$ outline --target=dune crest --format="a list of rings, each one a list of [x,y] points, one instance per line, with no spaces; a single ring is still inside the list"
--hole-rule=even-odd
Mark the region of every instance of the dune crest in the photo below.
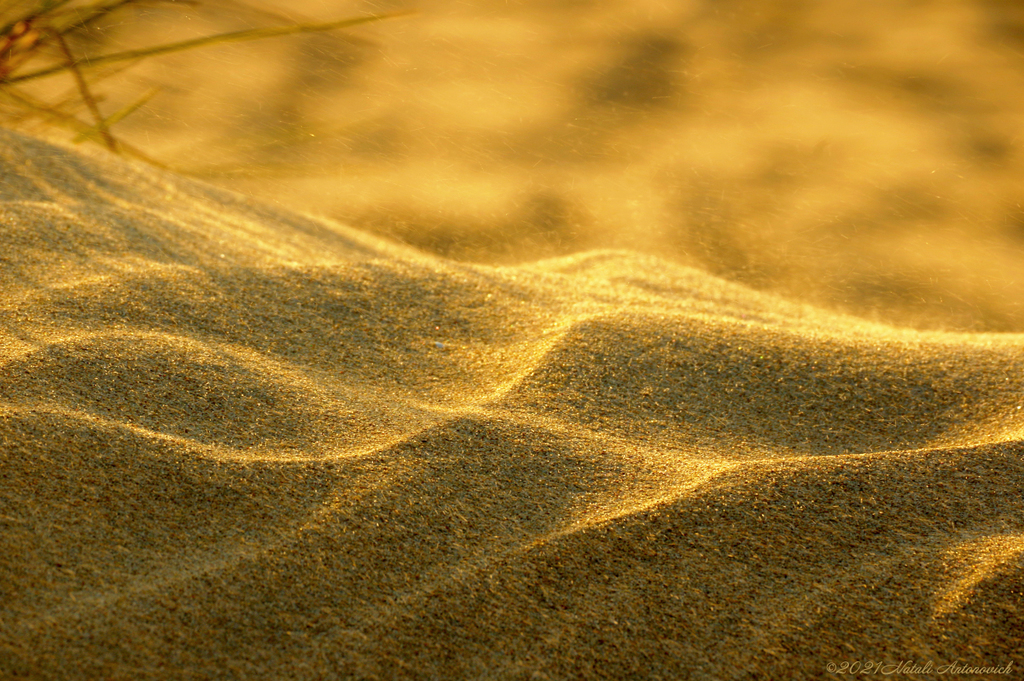
[[[0,278],[5,292],[0,314],[0,672],[3,678],[646,678],[825,677],[829,663],[908,660],[1024,667],[1024,563],[1024,335],[924,333],[888,327],[787,301],[649,256],[605,250],[509,268],[448,262],[319,218],[286,212],[186,179],[0,131]]]

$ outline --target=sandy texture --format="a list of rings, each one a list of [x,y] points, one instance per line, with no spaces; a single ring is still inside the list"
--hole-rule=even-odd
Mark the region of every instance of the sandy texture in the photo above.
[[[332,223],[268,208],[198,183],[2,133],[0,137],[0,358],[0,677],[33,679],[606,678],[814,678],[845,662],[1016,665],[1006,679],[1024,670],[1024,337],[907,331],[820,312],[645,255],[606,250],[516,267],[489,267],[439,260]]]

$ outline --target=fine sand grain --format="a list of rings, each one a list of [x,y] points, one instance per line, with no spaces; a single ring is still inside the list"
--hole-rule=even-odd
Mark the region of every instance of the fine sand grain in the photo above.
[[[514,268],[451,263],[324,221],[263,206],[202,184],[3,132],[0,141],[0,679],[556,679],[815,678],[846,662],[1011,667],[996,678],[1019,678],[1024,661],[1024,336],[926,333],[877,325],[771,297],[697,271],[627,252],[586,253]]]

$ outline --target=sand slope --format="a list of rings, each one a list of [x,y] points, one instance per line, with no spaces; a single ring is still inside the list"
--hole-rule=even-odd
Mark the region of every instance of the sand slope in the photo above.
[[[0,677],[33,679],[262,678],[753,678],[826,676],[826,664],[853,661],[963,663],[1024,665],[1024,336],[923,333],[880,326],[769,297],[691,269],[625,252],[588,253],[521,267],[494,268],[441,261],[328,222],[272,209],[210,187],[3,132],[0,136],[0,358]]]

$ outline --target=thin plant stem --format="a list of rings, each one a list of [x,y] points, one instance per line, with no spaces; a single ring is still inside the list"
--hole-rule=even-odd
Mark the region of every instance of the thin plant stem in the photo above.
[[[72,73],[82,98],[96,122],[96,130],[108,148],[112,151],[117,152],[117,143],[107,128],[107,123],[99,109],[97,102],[89,89],[85,79],[62,34],[56,31],[51,31],[53,37],[67,60],[67,68]]]
[[[144,105],[157,94],[160,92],[160,88],[153,88],[137,100],[108,117],[104,121],[105,130],[109,133],[110,128],[117,123],[133,113]],[[94,128],[87,132],[83,132],[76,136],[72,141],[76,144],[96,137],[99,131]],[[118,139],[114,138],[115,143],[119,143]]]
[[[105,17],[129,7],[165,3],[190,6],[199,4],[198,0],[0,0],[0,18],[4,22],[0,29],[0,101],[6,101],[16,113],[0,112],[8,121],[38,118],[50,124],[72,129],[76,134],[74,142],[90,141],[99,142],[113,152],[135,157],[160,167],[168,167],[115,137],[110,130],[113,126],[146,104],[159,90],[155,89],[106,118],[100,110],[101,99],[91,89],[98,81],[145,58],[226,43],[248,41],[271,37],[331,31],[415,13],[407,11],[373,14],[326,22],[303,22],[284,25],[227,32],[184,41],[161,44],[97,56],[74,56],[66,36],[80,34]],[[40,101],[14,85],[68,72],[74,84],[71,97],[63,96],[55,101]],[[290,20],[281,15],[251,7],[243,0],[221,0],[226,4],[278,20]],[[83,105],[94,122],[91,126],[77,117]],[[36,67],[41,62],[49,66]]]
[[[81,68],[91,68],[119,61],[131,60],[193,49],[210,45],[255,40],[270,37],[298,34],[329,31],[411,14],[408,10],[390,13],[369,15],[331,22],[242,30],[146,48],[142,48],[93,57],[83,57],[74,62],[75,66]],[[70,63],[36,70],[19,76],[7,77],[4,82],[12,84],[58,74],[71,68]]]
[[[5,97],[21,107],[51,120],[54,124],[72,129],[81,134],[90,135],[95,134],[95,127],[88,124],[69,114],[62,112],[31,96],[12,87],[0,88],[0,97]],[[154,166],[168,170],[177,170],[167,164],[153,158],[134,146],[115,138],[116,152],[123,155],[130,156]]]

